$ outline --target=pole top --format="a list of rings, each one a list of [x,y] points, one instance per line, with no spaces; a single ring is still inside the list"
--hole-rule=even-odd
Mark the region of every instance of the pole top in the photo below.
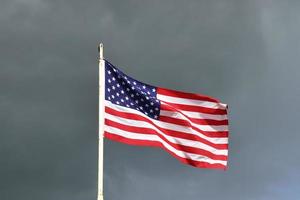
[[[104,59],[103,54],[103,43],[100,43],[98,47],[99,57],[100,60],[103,60]]]

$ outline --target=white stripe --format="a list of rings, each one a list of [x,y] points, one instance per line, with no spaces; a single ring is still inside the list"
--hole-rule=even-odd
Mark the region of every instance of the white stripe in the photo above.
[[[223,131],[228,131],[228,125],[201,125],[190,121],[187,117],[193,118],[195,117],[189,117],[191,116],[187,115],[191,113],[185,114],[181,110],[177,112],[171,111],[169,111],[161,110],[160,113],[161,116],[166,116],[179,119],[188,120],[190,124],[198,128],[203,131],[210,131],[214,132]],[[201,114],[200,112],[199,114]],[[196,117],[195,119],[197,119]],[[184,116],[185,115],[187,116]]]
[[[157,98],[162,101],[172,103],[187,105],[200,106],[208,108],[219,109],[223,109],[225,110],[227,105],[222,103],[213,102],[205,101],[190,99],[174,97],[164,95],[160,94],[157,94]]]
[[[155,141],[159,142],[169,150],[174,153],[178,156],[185,159],[190,159],[196,161],[206,162],[211,164],[215,164],[218,163],[226,166],[227,162],[227,161],[218,160],[214,160],[209,158],[208,157],[197,154],[184,152],[185,151],[180,151],[176,149],[160,138],[156,135],[143,134],[137,133],[139,134],[129,132],[113,127],[108,126],[106,125],[104,130],[110,133],[118,135],[131,139],[144,140]]]
[[[222,120],[228,120],[227,115],[219,115],[207,114],[198,112],[186,111],[180,110],[180,112],[187,116],[191,118],[200,119],[205,119]],[[175,115],[173,111],[167,111],[162,109],[160,113],[160,115],[169,116]],[[160,103],[167,105],[169,105],[163,102]]]
[[[105,116],[105,118],[118,123],[129,126],[132,126],[144,128],[149,128],[154,130],[164,137],[170,142],[176,144],[193,147],[205,150],[210,152],[216,155],[228,155],[228,150],[220,150],[210,146],[198,141],[185,139],[171,136],[167,135],[161,131],[151,124],[147,122],[129,119],[124,118],[106,113]]]
[[[141,115],[146,118],[150,120],[156,125],[159,127],[170,130],[175,131],[177,131],[189,134],[195,135],[204,139],[215,144],[228,144],[228,138],[226,137],[218,137],[220,138],[213,137],[209,137],[197,131],[196,131],[190,127],[173,124],[165,122],[160,122],[162,121],[155,120],[147,116],[136,110],[129,108],[121,106],[119,106],[110,102],[106,100],[105,102],[105,106],[112,108],[112,109],[126,113],[133,113],[139,115]]]
[[[160,115],[183,120],[187,121],[192,125],[200,129],[200,130],[207,131],[216,131],[214,132],[223,131],[228,131],[228,125],[205,125],[201,124],[201,125],[197,123],[190,121],[183,113],[170,111],[161,110]]]

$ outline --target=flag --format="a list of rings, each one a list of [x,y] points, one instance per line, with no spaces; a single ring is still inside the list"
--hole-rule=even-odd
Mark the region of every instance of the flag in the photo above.
[[[222,103],[215,99],[207,96],[196,94],[183,92],[152,86],[134,79],[124,73],[107,61],[105,59],[105,92],[104,137],[115,141],[133,145],[160,147],[168,152],[182,162],[196,167],[205,168],[209,168],[226,169],[228,156],[228,128],[227,105]]]

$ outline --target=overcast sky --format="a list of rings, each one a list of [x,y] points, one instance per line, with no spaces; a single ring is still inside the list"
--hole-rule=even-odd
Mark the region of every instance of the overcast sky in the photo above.
[[[225,171],[194,168],[180,163],[162,149],[130,146],[105,140],[105,175],[104,180],[105,200],[180,200],[184,199],[195,200],[294,200],[300,198],[300,156],[299,149],[300,137],[299,130],[300,108],[300,0],[244,0],[147,1],[133,0],[129,1],[75,0],[1,0],[0,11],[0,200],[96,200],[97,186],[97,144],[98,60],[97,43],[103,41],[105,50],[104,57],[132,77],[150,84],[180,90],[204,94],[218,98],[229,105],[230,132],[229,169]]]

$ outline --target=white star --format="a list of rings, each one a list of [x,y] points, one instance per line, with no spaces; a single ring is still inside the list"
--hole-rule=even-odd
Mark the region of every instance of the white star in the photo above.
[[[142,106],[138,107],[142,110],[143,110],[143,107]]]
[[[156,106],[155,110],[158,111],[159,110]]]
[[[137,105],[139,101],[137,100],[135,100],[135,101]]]
[[[131,101],[130,105],[134,105]]]
[[[113,71],[116,72],[117,70],[113,68]]]
[[[127,95],[125,98],[127,101],[129,99]]]
[[[115,96],[113,94],[112,96],[113,100]]]
[[[151,92],[147,91],[147,94],[150,95],[150,93]]]
[[[156,99],[155,101],[158,103],[159,103],[159,100]]]
[[[117,91],[116,95],[119,96],[119,93]]]
[[[111,72],[112,71],[108,70],[108,74],[111,74]]]
[[[139,96],[139,93],[136,93],[136,96]]]
[[[108,88],[107,91],[110,92],[110,88]]]
[[[130,81],[128,79],[127,83],[130,84]]]
[[[150,109],[150,113],[153,113],[153,111],[154,110]]]
[[[108,82],[111,83],[111,81],[112,80],[108,79]]]
[[[115,81],[115,78],[113,76],[112,80]]]
[[[115,90],[115,86],[112,86],[112,89]]]
[[[150,97],[146,96],[146,99],[149,100],[149,98]]]
[[[149,107],[149,105],[147,104],[144,105],[147,107]]]
[[[127,80],[127,77],[125,75],[124,78],[125,79]]]
[[[124,102],[123,98],[122,100],[121,98],[121,102]]]
[[[149,113],[145,112],[146,115],[149,115],[147,114]]]
[[[146,89],[146,87],[147,86],[143,85],[143,89]]]
[[[126,107],[129,107],[128,103],[127,105],[126,103]]]
[[[131,97],[134,97],[134,94],[131,94]]]
[[[133,84],[136,85],[136,82],[134,80]]]
[[[135,89],[133,85],[131,88],[133,91]]]
[[[118,104],[119,104],[119,101],[115,102]]]
[[[143,102],[144,102],[144,99],[143,98],[139,99]]]
[[[158,116],[156,115],[154,115],[155,120]]]
[[[153,106],[155,104],[152,102],[149,103]]]
[[[152,91],[153,92],[157,91],[153,88]]]
[[[122,85],[125,85],[125,82],[123,80]]]
[[[119,74],[118,76],[119,80],[121,77]]]
[[[118,85],[117,83],[117,87],[120,87],[119,83]]]
[[[112,100],[110,99],[112,98],[108,97],[109,100]]]
[[[125,89],[128,91],[130,91],[130,89],[128,88]]]
[[[121,93],[124,94],[124,92],[125,91],[121,90]]]

